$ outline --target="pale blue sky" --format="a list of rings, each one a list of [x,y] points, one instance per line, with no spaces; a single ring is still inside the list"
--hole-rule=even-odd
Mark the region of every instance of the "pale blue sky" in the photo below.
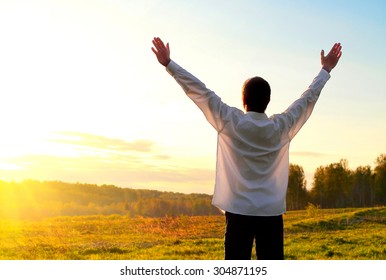
[[[185,192],[212,192],[214,181],[216,135],[201,113],[183,93],[181,89],[158,63],[150,49],[152,37],[159,36],[170,43],[173,59],[198,77],[228,104],[241,108],[240,93],[242,82],[251,76],[260,75],[270,82],[272,89],[272,100],[267,110],[269,115],[283,111],[304,91],[320,69],[319,54],[323,47],[327,52],[335,41],[343,44],[343,56],[324,90],[311,118],[291,144],[291,162],[304,166],[309,182],[316,167],[346,158],[353,169],[360,165],[373,165],[377,156],[386,152],[386,81],[383,76],[386,72],[386,1],[176,1],[72,0],[0,0],[0,79],[2,134],[0,149],[0,179],[11,180],[31,179],[114,184],[123,187],[142,187]]]

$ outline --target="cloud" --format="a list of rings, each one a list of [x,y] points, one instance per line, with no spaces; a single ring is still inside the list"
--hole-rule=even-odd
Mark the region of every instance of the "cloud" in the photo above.
[[[155,143],[149,140],[137,140],[130,142],[120,139],[91,134],[80,132],[59,132],[55,134],[60,137],[54,139],[50,139],[51,142],[66,144],[94,149],[115,151],[122,152],[130,152],[134,151],[139,152],[151,152],[154,147]]]
[[[192,192],[211,193],[213,188],[215,174],[213,169],[207,168],[201,161],[198,166],[187,158],[182,159],[161,152],[154,141],[147,140],[138,140],[130,142],[120,139],[78,132],[60,132],[48,140],[55,148],[49,153],[30,154],[9,158],[3,163],[7,166],[15,166],[19,168],[7,169],[0,169],[0,177],[9,180],[35,179],[40,180],[57,180],[69,182],[79,182],[99,184],[112,184],[122,187],[131,187],[148,188],[191,193]]]
[[[20,167],[19,169],[7,170],[6,169],[0,170],[0,177],[5,178],[35,179],[40,180],[57,180],[69,182],[76,182],[100,184],[113,184],[122,187],[144,188],[183,192],[190,193],[194,192],[207,193],[211,193],[213,188],[215,173],[213,169],[207,168],[194,168],[178,165],[171,163],[164,164],[165,159],[158,160],[154,159],[148,161],[140,156],[113,154],[108,157],[103,157],[96,155],[75,157],[77,158],[51,155],[28,155],[15,158],[9,159],[9,163]]]

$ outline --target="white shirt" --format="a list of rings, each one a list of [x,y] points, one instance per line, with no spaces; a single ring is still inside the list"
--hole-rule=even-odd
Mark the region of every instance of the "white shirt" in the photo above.
[[[218,132],[216,176],[214,194],[212,204],[223,210],[237,214],[257,216],[271,216],[283,214],[286,210],[286,197],[289,167],[289,145],[291,141],[309,117],[323,87],[330,77],[329,73],[322,69],[306,91],[283,113],[274,115],[268,118],[265,113],[249,112],[245,113],[239,109],[226,105],[214,92],[210,90],[200,81],[173,61],[167,65],[166,70],[172,75],[185,92],[202,111],[208,121]]]

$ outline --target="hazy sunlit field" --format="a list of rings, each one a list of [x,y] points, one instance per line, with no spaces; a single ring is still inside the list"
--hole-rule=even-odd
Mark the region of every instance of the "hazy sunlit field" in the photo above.
[[[51,218],[37,221],[7,220],[1,220],[0,233],[0,259],[33,259],[58,260],[71,259],[75,260],[84,259],[100,259],[104,260],[121,259],[159,259],[223,259],[224,216],[192,217],[187,216],[156,218],[132,218],[125,216],[115,215],[109,216],[100,215],[98,216],[80,216]],[[312,207],[304,211],[298,211],[288,212],[285,216],[285,259],[343,259],[347,260],[362,259],[375,259],[382,260],[386,259],[386,208],[348,209],[320,210]]]

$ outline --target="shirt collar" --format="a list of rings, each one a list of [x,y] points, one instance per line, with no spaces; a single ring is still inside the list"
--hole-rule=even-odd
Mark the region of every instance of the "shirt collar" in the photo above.
[[[264,113],[260,113],[253,111],[250,111],[246,112],[246,114],[251,116],[251,117],[255,119],[262,120],[268,119],[268,116]]]

